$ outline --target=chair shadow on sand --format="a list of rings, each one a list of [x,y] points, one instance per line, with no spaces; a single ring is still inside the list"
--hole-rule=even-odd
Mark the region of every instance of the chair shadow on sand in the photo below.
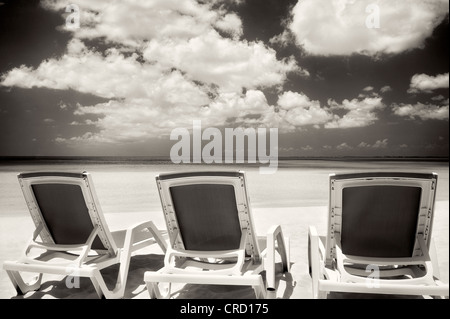
[[[74,284],[73,278],[64,277],[61,279],[44,281],[39,290],[22,295],[15,296],[10,299],[98,299],[97,294],[89,279],[83,277],[79,278],[79,286],[72,288],[68,288],[65,281],[69,281]],[[179,290],[173,292],[171,298],[184,299],[255,299],[255,295],[254,291],[251,287],[241,286],[205,285],[184,284]],[[143,298],[149,298],[143,278],[145,272],[151,270],[156,271],[164,266],[164,256],[157,254],[147,254],[145,255],[137,255],[131,257],[128,279],[125,291],[124,299],[132,299],[142,294]],[[283,274],[280,273],[276,278],[277,291],[267,291],[267,298],[272,299],[289,299],[293,292],[296,284],[290,272]],[[117,264],[102,270],[102,274],[109,289],[112,289],[117,280],[119,265]],[[282,266],[277,264],[277,268]]]
[[[371,299],[369,300],[378,299],[427,299],[422,296],[410,295],[409,295],[377,294],[361,293],[346,293],[336,292],[332,292],[328,295],[327,299]]]
[[[15,296],[10,299],[64,299],[98,299],[98,296],[89,278],[82,277],[76,278],[62,277],[62,279],[44,281],[39,290],[22,295]],[[143,279],[145,271],[152,270],[157,270],[163,267],[164,263],[164,255],[152,254],[145,254],[143,255],[136,255],[131,257],[127,283],[125,291],[124,299],[132,299],[142,293],[148,297]],[[116,282],[119,271],[119,264],[116,264],[102,270],[101,272],[109,289],[113,289]],[[74,288],[68,288],[66,281],[74,285]]]
[[[232,299],[241,300],[250,299],[257,299],[254,291],[252,287],[246,286],[210,285],[188,284],[179,284],[178,289],[172,289],[171,298],[182,299]],[[293,293],[296,283],[290,272],[284,273],[281,272],[282,265],[279,262],[276,266],[277,275],[275,279],[276,281],[276,290],[267,292],[266,299],[290,299]],[[264,281],[266,280],[265,272],[262,272],[262,276]]]

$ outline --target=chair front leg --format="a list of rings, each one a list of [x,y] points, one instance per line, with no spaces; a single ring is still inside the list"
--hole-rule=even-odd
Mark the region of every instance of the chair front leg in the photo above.
[[[260,276],[259,284],[252,287],[255,293],[256,298],[259,299],[266,299],[267,295],[263,280],[262,279]]]
[[[275,261],[275,251],[279,251],[278,252],[281,258],[282,266],[282,272],[289,272],[290,266],[289,253],[288,249],[289,245],[286,245],[284,237],[282,231],[281,226],[277,225],[270,228],[267,234],[267,242],[266,257],[267,261],[265,265],[267,280],[267,290],[275,290],[276,286]]]
[[[32,280],[33,281],[27,282],[24,281],[22,276],[19,271],[6,270],[7,274],[11,281],[18,295],[23,295],[30,291],[35,291],[39,289],[40,288],[43,275],[44,274],[40,273]]]
[[[309,265],[310,273],[312,281],[312,294],[314,299],[322,298],[326,298],[327,292],[320,291],[320,281],[323,277],[323,260],[321,261],[320,243],[319,245],[320,239],[317,232],[316,228],[310,225],[308,236],[308,247],[309,257],[308,261]]]
[[[159,287],[159,283],[155,282],[147,282],[147,289],[151,300],[152,299],[168,299],[170,298],[171,290],[171,283],[168,283],[168,287],[163,295],[163,293],[161,293],[161,289]]]

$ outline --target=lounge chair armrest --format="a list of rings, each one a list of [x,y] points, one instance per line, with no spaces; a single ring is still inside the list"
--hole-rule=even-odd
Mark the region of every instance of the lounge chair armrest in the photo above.
[[[277,235],[277,234],[282,232],[281,227],[280,225],[272,225],[267,232],[268,237],[270,235]]]
[[[202,258],[206,259],[210,258],[221,259],[229,259],[239,257],[239,255],[245,255],[243,250],[238,250],[216,251],[193,251],[187,250],[181,251],[174,249],[169,249],[171,250],[167,253],[173,255],[171,256],[190,258]]]
[[[99,232],[99,228],[97,224],[94,228],[85,243],[80,245],[67,245],[51,244],[47,244],[35,241],[35,235],[33,235],[33,239],[31,240],[22,256],[18,261],[27,263],[36,264],[46,264],[46,262],[42,262],[33,258],[28,257],[28,255],[33,248],[43,249],[49,251],[82,251],[78,257],[75,261],[71,261],[72,264],[76,264],[79,266],[83,263],[88,255],[92,245]],[[39,232],[43,229],[39,227],[35,230],[35,234]],[[67,264],[67,262],[63,262],[62,264]]]
[[[344,254],[341,247],[341,241],[340,236],[336,235],[336,250],[337,264],[339,269],[344,269],[344,263],[348,262],[361,264],[385,266],[390,265],[423,265],[429,267],[429,269],[432,269],[431,260],[425,243],[424,242],[422,237],[418,236],[417,239],[422,250],[423,256],[410,257],[394,258],[387,258],[356,256],[352,255]]]
[[[124,247],[131,247],[132,245],[136,245],[136,249],[133,250],[141,249],[137,247],[141,243],[145,245],[148,240],[152,238],[156,241],[165,254],[167,248],[167,244],[165,239],[163,237],[163,232],[156,227],[152,221],[144,221],[146,222],[141,222],[131,226],[126,229],[126,235],[125,240]],[[148,236],[142,237],[135,236],[139,233],[144,233],[145,231],[149,232]]]
[[[363,257],[346,255],[342,252],[340,236],[336,236],[336,261],[342,282],[362,282],[367,279],[363,276],[363,277],[356,276],[347,271],[345,264],[347,262],[367,265],[366,271],[368,271],[379,268],[372,268],[374,267],[392,265],[397,265],[408,266],[421,265],[425,267],[425,275],[419,278],[411,279],[410,283],[417,281],[427,282],[428,284],[433,285],[433,266],[426,245],[421,236],[416,237],[423,252],[423,256],[400,258],[385,258]],[[398,282],[395,280],[388,280],[383,282],[387,284],[394,284]],[[378,278],[378,280],[384,280]]]
[[[43,229],[44,227],[42,223],[39,223],[35,230],[34,229],[32,240],[35,241],[36,241],[36,239],[39,235]]]
[[[235,265],[228,269],[227,272],[229,274],[240,274],[243,265],[245,261],[245,249],[232,250],[222,251],[193,251],[185,250],[181,251],[170,247],[167,250],[164,261],[166,270],[178,272],[181,269],[173,266],[174,259],[175,257],[188,258],[198,258],[201,260],[207,260],[208,258],[219,259],[236,259]]]

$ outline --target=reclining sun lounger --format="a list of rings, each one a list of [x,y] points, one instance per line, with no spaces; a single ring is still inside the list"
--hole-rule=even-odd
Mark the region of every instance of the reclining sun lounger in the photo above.
[[[30,173],[18,175],[19,182],[36,229],[22,257],[17,261],[6,261],[3,266],[17,291],[20,295],[40,288],[43,273],[49,274],[84,277],[90,278],[99,297],[114,298],[123,298],[125,289],[131,254],[140,249],[156,243],[165,251],[166,247],[165,241],[160,232],[151,221],[145,222],[123,231],[110,232],[104,217],[96,195],[92,179],[89,173]],[[111,291],[107,286],[99,270],[120,263],[119,273],[115,287]],[[28,283],[24,281],[21,272],[39,273],[36,280]]]
[[[264,237],[257,237],[253,223],[253,219],[247,192],[244,172],[189,172],[159,175],[156,179],[169,235],[170,243],[165,256],[165,266],[158,272],[145,272],[144,278],[151,298],[170,298],[170,284],[176,283],[232,285],[252,286],[257,297],[265,297],[266,289],[261,272],[266,271],[267,289],[276,289],[275,259],[277,250],[281,259],[283,272],[289,271],[288,243],[283,236],[281,226],[273,226]],[[159,283],[165,283],[169,285],[168,293],[160,292]]]
[[[330,175],[330,188],[328,230],[326,239],[319,237],[315,228],[310,226],[309,235],[309,261],[312,284],[313,298],[326,297],[329,292],[346,292],[380,294],[438,296],[449,296],[449,286],[439,281],[439,271],[435,249],[432,239],[432,231],[435,197],[438,178],[436,174],[398,173],[357,173],[357,174]]]

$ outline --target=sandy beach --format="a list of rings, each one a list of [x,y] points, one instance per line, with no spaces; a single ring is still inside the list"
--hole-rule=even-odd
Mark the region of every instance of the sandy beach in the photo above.
[[[285,299],[312,299],[311,281],[308,271],[308,228],[311,224],[316,227],[320,235],[326,235],[328,211],[328,176],[330,172],[342,172],[358,170],[372,171],[376,170],[395,171],[437,171],[440,177],[435,209],[433,236],[437,251],[441,281],[449,283],[449,228],[448,163],[373,163],[326,163],[308,162],[290,163],[280,168],[277,174],[268,177],[259,174],[257,169],[246,168],[247,178],[256,230],[259,236],[264,236],[271,225],[281,225],[284,235],[289,238],[290,246],[291,272],[277,278],[277,291],[267,297]],[[111,231],[120,230],[151,219],[159,229],[166,229],[154,180],[155,174],[180,169],[171,165],[106,165],[67,164],[58,166],[50,165],[16,165],[0,167],[0,264],[7,260],[18,260],[35,229],[27,209],[16,176],[18,172],[45,170],[81,171],[86,170],[92,174],[99,199],[107,222]],[[22,296],[17,295],[5,271],[0,269],[0,299],[51,299],[56,298],[93,299],[98,298],[89,279],[82,279],[80,288],[68,289],[65,284],[64,277],[45,275],[41,289]],[[157,270],[162,267],[164,256],[157,245],[137,252],[132,256],[125,295],[125,299],[149,299],[143,279],[144,272],[148,270]],[[174,285],[172,298],[181,299],[255,299],[252,288],[227,286]],[[104,272],[108,284],[114,282],[118,267],[111,267]],[[340,294],[331,294],[329,298],[347,298],[356,296]],[[196,167],[182,167],[191,170],[200,169]],[[371,298],[382,296],[368,295]],[[358,298],[368,297],[359,295]]]
[[[260,208],[254,210],[256,227],[258,235],[264,235],[270,225],[280,224],[285,234],[290,239],[291,273],[277,278],[278,288],[276,293],[268,297],[288,299],[308,299],[312,297],[311,290],[311,280],[308,273],[307,256],[307,237],[309,225],[315,225],[320,234],[326,234],[327,207],[294,207],[290,208]],[[68,289],[63,278],[55,276],[44,276],[44,280],[41,290],[29,293],[24,296],[17,296],[4,270],[0,271],[0,299],[17,298],[45,299],[58,298],[97,298],[95,291],[89,280],[83,278],[79,289]],[[0,245],[1,264],[5,260],[16,260],[25,247],[34,227],[29,216],[13,217],[1,217],[0,231],[2,238]],[[145,299],[149,297],[144,284],[143,277],[144,272],[148,270],[158,270],[163,264],[163,255],[158,247],[140,251],[132,257],[125,296],[125,299]],[[205,299],[255,299],[252,289],[246,287],[186,285],[173,287],[173,298]],[[438,253],[441,276],[442,281],[448,283],[449,277],[449,221],[448,217],[449,201],[441,201],[436,203],[436,208],[433,235]],[[112,231],[121,229],[149,219],[154,221],[158,228],[164,229],[164,223],[161,212],[152,212],[113,214],[107,214],[106,219]],[[112,267],[104,274],[113,283],[116,268]],[[348,297],[342,294],[334,297]]]

